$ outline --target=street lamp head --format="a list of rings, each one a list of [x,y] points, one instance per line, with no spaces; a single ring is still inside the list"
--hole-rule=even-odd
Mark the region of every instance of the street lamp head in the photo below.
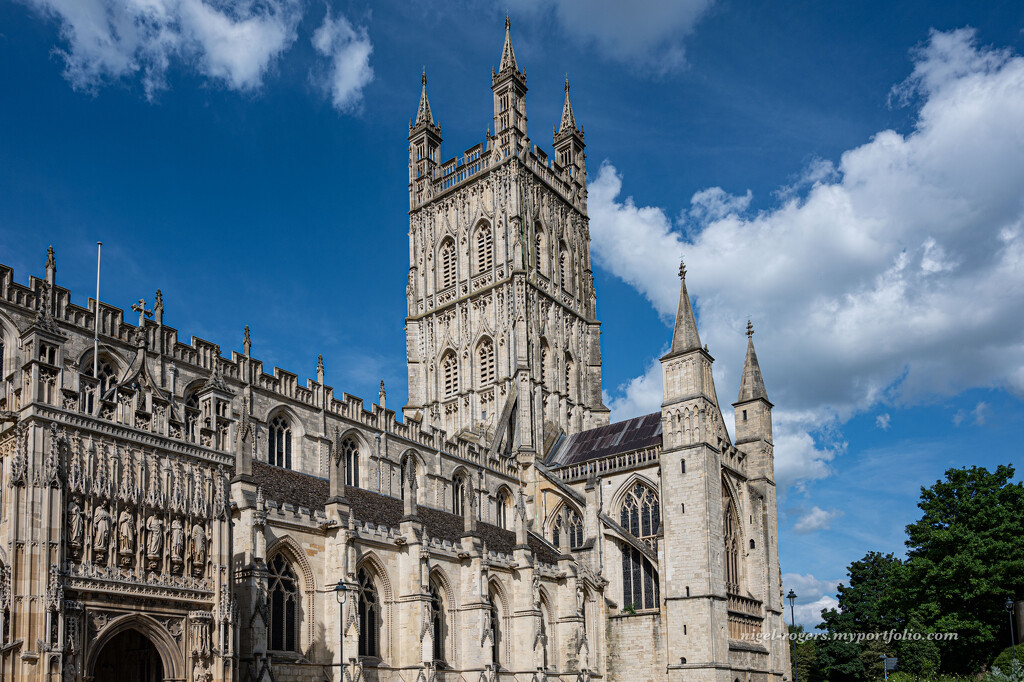
[[[341,579],[334,588],[337,600],[339,604],[344,604],[347,596],[347,587]]]
[[[797,596],[793,590],[791,589],[786,596],[786,597],[791,603],[791,604],[796,600]]]
[[[1011,598],[1007,598],[1004,605],[1006,610],[1012,614],[1014,606],[1014,602]]]

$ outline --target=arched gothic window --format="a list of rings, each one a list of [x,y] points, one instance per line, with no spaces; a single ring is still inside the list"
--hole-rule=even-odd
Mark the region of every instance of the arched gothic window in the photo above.
[[[342,453],[345,459],[346,469],[346,485],[353,487],[359,487],[359,462],[360,456],[358,443],[354,437],[347,437],[342,444]]]
[[[478,376],[479,386],[482,388],[492,384],[495,380],[495,354],[493,341],[489,338],[484,338],[478,345],[477,349],[478,371]]]
[[[476,250],[477,272],[486,272],[491,268],[493,261],[493,242],[492,231],[490,225],[482,222],[476,233]]]
[[[450,351],[442,358],[443,392],[445,398],[455,397],[459,390],[458,361],[454,352]]]
[[[454,241],[449,239],[442,244],[439,254],[439,283],[441,289],[445,289],[456,284],[456,253]]]
[[[498,526],[503,529],[508,529],[508,515],[511,504],[511,497],[507,491],[501,490],[498,494],[496,502],[496,521]]]
[[[626,545],[623,549],[623,604],[638,609],[649,609],[658,608],[660,602],[658,573],[654,566],[640,550]],[[654,490],[645,484],[637,482],[623,500],[620,516],[620,523],[627,531],[656,552],[657,548],[656,534],[660,524],[660,506]]]
[[[279,414],[271,420],[269,430],[269,463],[276,466],[290,469],[292,465],[292,430],[289,422],[283,414]]]
[[[444,604],[439,586],[432,580],[429,586],[432,634],[433,644],[433,658],[436,663],[444,663],[446,659],[445,653],[446,645],[447,626],[445,621]]]
[[[282,553],[278,553],[268,564],[268,592],[270,600],[270,617],[268,625],[268,648],[274,651],[297,651],[297,628],[299,595],[297,578],[290,564]]]
[[[731,496],[723,483],[723,497],[724,517],[723,522],[725,545],[724,561],[727,592],[735,594],[739,594],[739,538],[737,514]]]
[[[364,567],[358,570],[359,655],[367,657],[380,657],[380,629],[381,611],[378,593],[370,573]]]
[[[542,664],[544,669],[549,668],[549,642],[550,630],[549,605],[546,599],[542,597],[540,607],[541,613],[540,632],[540,636],[542,648]]]
[[[466,496],[466,480],[464,476],[460,474],[453,479],[452,494],[452,504],[453,514],[460,516],[464,516],[465,512]]]
[[[563,504],[559,510],[552,526],[552,544],[558,547],[561,537],[561,533],[565,531],[569,548],[574,549],[582,546],[584,539],[584,530],[582,518],[575,509],[567,504]]]

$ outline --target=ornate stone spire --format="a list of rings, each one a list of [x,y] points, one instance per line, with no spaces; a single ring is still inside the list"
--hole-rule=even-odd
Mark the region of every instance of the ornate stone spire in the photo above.
[[[565,92],[565,97],[560,127],[558,133],[575,131],[577,128],[569,94],[570,86],[568,77],[566,77],[564,86]]]
[[[425,123],[429,125],[434,125],[434,123],[426,89],[427,78],[424,69],[421,79],[422,86],[421,97],[417,113],[416,124]]]
[[[752,339],[754,331],[752,323],[748,320],[747,329],[748,342],[745,361],[737,403],[758,399],[768,400],[766,391]]]
[[[678,353],[701,349],[701,344],[691,302],[687,291],[685,279],[686,270],[685,265],[681,260],[679,269],[680,285],[680,291],[671,349],[670,353]]]
[[[517,63],[510,36],[510,21],[508,15],[506,15],[505,22],[505,36],[501,60],[498,71],[499,73],[509,69],[513,71],[518,71]]]

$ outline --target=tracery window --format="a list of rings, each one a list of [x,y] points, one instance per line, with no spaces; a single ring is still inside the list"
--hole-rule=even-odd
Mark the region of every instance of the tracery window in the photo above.
[[[272,651],[297,651],[297,637],[296,639],[299,594],[297,578],[290,564],[282,553],[278,553],[268,564],[268,591],[270,599],[270,617],[268,625],[268,646]]]
[[[536,227],[535,241],[536,251],[536,264],[537,270],[543,274],[547,274],[546,245],[546,241],[544,232],[538,223]]]
[[[571,266],[569,253],[564,244],[560,247],[559,260],[559,270],[561,286],[568,291],[572,287],[569,279]]]
[[[549,606],[546,599],[542,597],[540,607],[541,613],[540,632],[540,636],[542,647],[542,664],[544,669],[549,668],[549,634],[550,630],[549,613]]]
[[[364,567],[358,570],[358,580],[359,654],[366,657],[380,657],[380,625],[381,613],[378,593],[370,573]]]
[[[411,489],[415,487],[417,482],[416,475],[416,460],[412,455],[406,457],[400,467],[400,475],[401,499],[405,500],[408,493],[406,489]]]
[[[491,268],[493,261],[493,239],[491,227],[487,223],[482,223],[478,229],[476,235],[477,272],[485,272]]]
[[[359,462],[360,456],[358,443],[354,437],[347,437],[342,444],[342,452],[346,465],[346,485],[353,487],[359,487]]]
[[[431,622],[433,645],[433,658],[436,663],[445,663],[445,655],[447,630],[444,611],[444,603],[438,585],[432,581],[429,587]]]
[[[459,392],[458,362],[455,353],[450,351],[442,359],[443,390],[445,398],[453,397]]]
[[[737,594],[739,593],[739,539],[737,515],[731,496],[723,483],[723,497],[724,517],[723,522],[725,545],[724,561],[727,592]]]
[[[495,354],[493,341],[489,338],[484,338],[479,344],[477,349],[478,373],[479,386],[482,388],[492,384],[495,380]]]
[[[292,464],[292,430],[289,422],[283,414],[279,414],[270,421],[269,453],[268,460],[272,465],[291,469]]]
[[[660,601],[658,572],[648,558],[637,548],[630,546],[623,546],[623,604],[638,609],[657,609]],[[625,496],[620,514],[620,522],[624,529],[656,552],[657,548],[656,534],[660,524],[660,508],[657,496],[650,486],[637,482]]]
[[[456,253],[454,241],[449,239],[442,244],[439,255],[439,260],[440,288],[445,289],[456,284]]]
[[[508,529],[508,512],[511,505],[511,497],[507,491],[503,490],[498,493],[496,508],[496,522],[499,527],[503,529]]]
[[[466,496],[466,478],[462,475],[458,475],[453,479],[452,494],[452,504],[453,514],[460,516],[464,516],[465,512]]]
[[[584,530],[582,518],[575,509],[567,504],[563,504],[559,510],[552,526],[552,544],[558,547],[562,532],[566,533],[569,548],[573,549],[581,547],[584,541]]]

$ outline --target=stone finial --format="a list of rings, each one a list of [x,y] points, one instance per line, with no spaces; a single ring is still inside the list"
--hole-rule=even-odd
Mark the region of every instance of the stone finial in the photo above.
[[[746,330],[746,334],[748,338],[752,337],[754,333],[754,329],[751,321],[749,320],[747,321]]]
[[[323,384],[324,380],[324,365],[322,355],[321,353],[318,358],[316,370],[318,383]]]
[[[53,286],[55,282],[56,263],[55,260],[54,250],[52,246],[48,246],[46,264],[46,280],[48,285]]]
[[[246,357],[250,357],[251,347],[250,329],[248,325],[244,326],[243,345],[244,354]]]
[[[132,305],[131,309],[139,314],[139,320],[138,327],[140,330],[144,328],[145,318],[153,316],[153,311],[145,309],[145,300],[140,297],[138,303]]]
[[[679,279],[685,279],[686,271],[685,262],[681,257],[678,273]]]
[[[164,306],[163,303],[162,291],[158,288],[155,293],[154,316],[155,323],[162,326],[162,319]]]
[[[380,381],[379,396],[379,404],[382,409],[386,409],[386,396],[385,385],[383,380]]]

